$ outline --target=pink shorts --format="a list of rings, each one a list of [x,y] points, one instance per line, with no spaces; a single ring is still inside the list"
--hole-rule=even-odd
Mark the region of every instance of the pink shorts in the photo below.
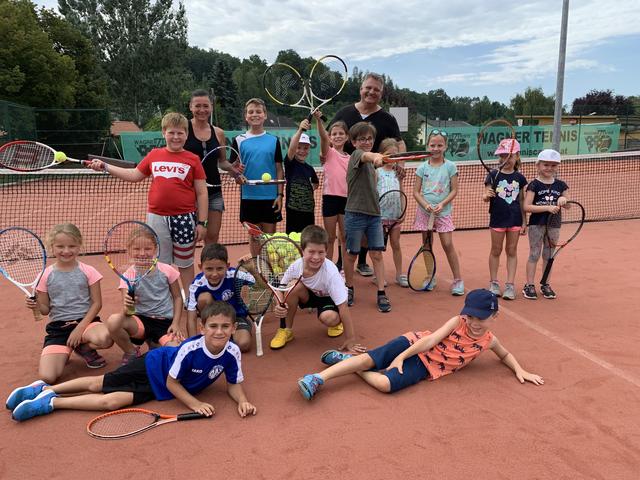
[[[436,217],[434,223],[434,230],[438,233],[444,233],[451,232],[455,230],[451,215],[447,215],[443,217]],[[422,208],[418,207],[416,210],[416,217],[413,226],[414,230],[424,231],[428,231],[428,215]]]
[[[515,226],[511,227],[505,227],[493,228],[492,226],[491,230],[498,232],[518,231],[520,231],[522,227],[520,226]]]

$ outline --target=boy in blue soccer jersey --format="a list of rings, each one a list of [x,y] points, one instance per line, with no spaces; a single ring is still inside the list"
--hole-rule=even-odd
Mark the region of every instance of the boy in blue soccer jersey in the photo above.
[[[57,409],[90,410],[113,410],[153,400],[168,400],[175,397],[191,410],[207,416],[213,415],[216,411],[211,404],[199,400],[194,396],[217,380],[224,371],[229,396],[237,402],[238,413],[242,417],[256,414],[257,408],[248,401],[241,384],[244,379],[241,367],[241,354],[239,348],[229,340],[235,329],[235,312],[233,307],[223,302],[214,302],[202,311],[201,334],[186,340],[178,346],[168,346],[155,349],[112,372],[100,376],[82,377],[55,385],[49,385],[39,380],[29,385],[15,389],[6,400],[6,407],[10,409],[14,420],[23,421],[39,415],[48,414]]]
[[[233,340],[243,353],[249,351],[251,347],[251,340],[252,324],[247,318],[247,312],[242,303],[236,295],[234,282],[235,268],[229,268],[228,259],[228,252],[225,246],[218,244],[209,244],[204,247],[201,253],[200,264],[201,273],[196,276],[189,288],[189,297],[187,303],[187,336],[196,335],[198,312],[202,312],[206,306],[215,301],[221,301],[229,303],[234,309],[236,314],[236,329],[233,335]],[[255,278],[249,274],[246,274],[246,285],[251,285],[255,282]]]

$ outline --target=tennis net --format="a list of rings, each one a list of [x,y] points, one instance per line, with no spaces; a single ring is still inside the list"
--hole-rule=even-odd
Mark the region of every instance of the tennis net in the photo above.
[[[0,169],[0,193],[2,208],[0,215],[0,227],[19,226],[31,229],[44,239],[50,228],[57,223],[70,222],[76,224],[84,235],[84,253],[92,254],[102,252],[103,239],[111,226],[123,220],[145,220],[149,179],[139,183],[128,183],[104,174],[89,170],[52,168],[44,171],[32,173],[20,173]],[[583,204],[587,213],[587,221],[595,221],[640,218],[640,152],[625,152],[595,156],[564,157],[557,175],[569,185],[571,199]],[[457,163],[459,175],[459,191],[453,205],[453,219],[457,229],[469,229],[486,228],[488,224],[488,205],[481,200],[486,173],[480,163],[468,161]],[[247,243],[247,235],[239,221],[240,190],[226,173],[222,172],[225,209],[219,242],[229,245]],[[403,187],[409,198],[406,218],[402,225],[403,232],[411,232],[417,206],[411,195],[414,186],[416,165],[408,165]],[[521,171],[530,180],[535,177],[535,160],[524,159]],[[321,207],[322,186],[316,192],[316,223],[322,224]],[[280,222],[277,229],[284,230],[284,222]],[[323,180],[322,170],[318,169],[318,177]]]

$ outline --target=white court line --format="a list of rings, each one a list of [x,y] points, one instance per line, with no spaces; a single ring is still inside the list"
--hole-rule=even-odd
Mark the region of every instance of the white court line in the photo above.
[[[603,368],[618,377],[632,384],[637,387],[640,387],[640,380],[632,375],[624,371],[584,349],[571,341],[561,337],[545,328],[534,323],[501,304],[499,310],[506,313],[525,326],[550,339],[577,354]]]

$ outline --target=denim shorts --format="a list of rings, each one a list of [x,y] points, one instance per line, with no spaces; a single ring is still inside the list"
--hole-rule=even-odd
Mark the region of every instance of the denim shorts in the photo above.
[[[224,203],[222,192],[218,191],[218,192],[209,193],[208,200],[208,211],[215,211],[224,212],[225,208]]]
[[[384,241],[381,217],[356,212],[346,211],[344,219],[346,243],[347,252],[354,255],[359,253],[361,248],[361,243],[363,236],[366,236],[369,250],[373,250],[384,251]]]

